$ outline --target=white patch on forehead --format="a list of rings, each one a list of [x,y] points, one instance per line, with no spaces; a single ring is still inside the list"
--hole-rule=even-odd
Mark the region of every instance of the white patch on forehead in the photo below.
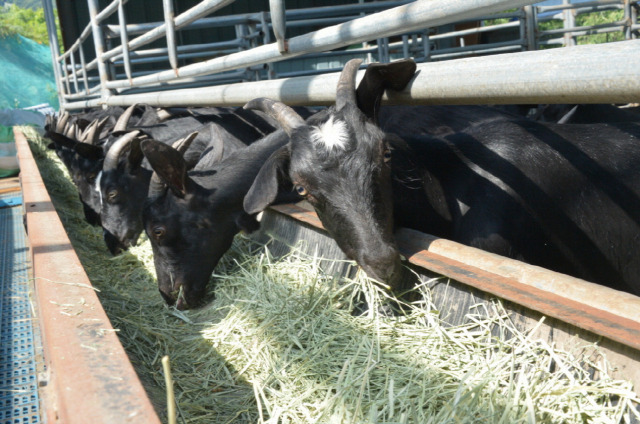
[[[322,144],[329,150],[336,148],[345,149],[349,135],[346,125],[343,121],[335,120],[333,116],[319,127],[314,127],[311,132],[311,138],[314,143]]]
[[[94,190],[98,192],[100,201],[101,208],[102,206],[102,198],[101,194],[100,183],[101,179],[102,171],[100,171],[97,176],[95,181]]]

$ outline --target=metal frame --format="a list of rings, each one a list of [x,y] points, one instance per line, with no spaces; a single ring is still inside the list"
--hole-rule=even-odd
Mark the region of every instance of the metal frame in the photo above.
[[[530,50],[547,45],[573,45],[577,35],[622,31],[626,39],[635,39],[640,28],[637,22],[638,0],[598,0],[577,4],[566,3],[555,6],[536,6],[532,0],[469,0],[462,2],[435,0],[429,2],[389,1],[292,10],[285,10],[283,0],[270,0],[271,11],[239,15],[206,17],[234,0],[207,0],[175,17],[172,0],[163,0],[164,22],[127,24],[124,7],[128,0],[113,0],[102,12],[97,9],[97,0],[87,0],[91,20],[79,38],[64,55],[59,55],[53,27],[49,25],[56,80],[62,110],[121,104],[125,97],[134,93],[148,92],[147,102],[152,99],[154,92],[179,90],[197,86],[209,87],[213,84],[251,81],[318,74],[334,70],[353,57],[362,57],[366,63],[412,57],[419,63],[463,57]],[[175,31],[235,26],[237,38],[201,44],[179,45]],[[623,20],[598,26],[576,27],[574,19],[577,14],[616,9],[625,11]],[[464,36],[495,33],[517,27],[517,35],[509,40],[470,45],[450,46]],[[442,25],[469,22],[485,22],[491,19],[509,19],[509,22],[464,29],[444,30]],[[336,64],[327,69],[285,70],[281,64],[299,62]],[[145,72],[135,71],[139,64],[167,62],[169,66],[165,71]],[[563,18],[563,28],[544,31],[537,30],[539,22]],[[318,31],[286,39],[286,28],[319,27]],[[90,37],[97,58],[85,64],[84,49]],[[166,48],[143,49],[147,44],[162,38],[166,39]],[[224,97],[209,97],[210,105],[230,105]],[[47,22],[54,22],[49,0],[44,0]],[[104,21],[117,12],[118,25],[107,25]],[[193,59],[204,61],[183,65]],[[501,12],[509,8],[517,8],[512,12]],[[339,49],[350,45],[348,50]]]

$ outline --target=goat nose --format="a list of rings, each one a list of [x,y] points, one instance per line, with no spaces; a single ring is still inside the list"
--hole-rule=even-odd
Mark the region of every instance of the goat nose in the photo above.
[[[372,255],[364,255],[362,265],[366,272],[374,274],[370,276],[384,282],[388,282],[392,279],[399,273],[401,266],[400,256],[396,249],[391,248],[389,249],[384,249]]]

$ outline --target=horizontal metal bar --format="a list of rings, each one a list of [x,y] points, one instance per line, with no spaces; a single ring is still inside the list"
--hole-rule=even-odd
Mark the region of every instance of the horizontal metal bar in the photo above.
[[[181,28],[196,20],[225,6],[234,2],[236,0],[205,0],[176,17],[174,21],[176,30]],[[129,41],[129,47],[131,51],[137,48],[152,42],[165,36],[166,32],[166,24],[163,24],[157,27],[141,36]],[[123,47],[119,46],[101,55],[103,60],[107,60],[117,55],[122,53]]]
[[[607,28],[624,28],[626,21],[617,21],[615,22],[595,25],[574,27],[570,28],[561,28],[550,30],[543,31],[539,31],[538,33],[540,37],[547,35],[551,35],[568,33],[572,33],[584,31],[589,31]]]
[[[432,60],[439,60],[455,58],[472,54],[478,54],[487,55],[492,54],[514,52],[522,50],[523,44],[521,43],[506,43],[508,44],[497,47],[481,48],[459,51],[451,51],[444,53],[438,53],[438,50],[433,50],[429,57]],[[447,50],[453,50],[452,48]]]
[[[430,41],[453,37],[469,35],[478,33],[487,32],[508,28],[521,26],[519,21],[506,22],[508,23],[485,26],[463,30],[455,31],[439,34],[430,35],[429,38]]]
[[[357,4],[342,5],[308,8],[285,10],[285,18],[288,20],[294,20],[320,18],[324,18],[348,14],[371,13],[410,3],[415,0],[403,0],[401,1],[385,1]],[[231,26],[251,22],[260,23],[259,13],[253,13],[251,14],[242,14],[218,17],[214,17],[198,19],[183,29],[193,29],[196,27],[208,27]],[[162,22],[127,25],[127,31],[130,35],[142,33],[153,29],[161,25]],[[108,25],[107,27],[112,37],[117,37],[120,30],[116,25]]]
[[[384,97],[385,101],[396,104],[533,104],[558,103],[621,103],[636,102],[640,97],[640,85],[637,80],[640,67],[640,40],[628,40],[609,44],[589,45],[479,57],[419,64],[417,74],[407,88],[401,93],[390,93]],[[268,97],[293,105],[326,105],[335,102],[335,91],[327,88],[336,86],[338,73],[309,77],[302,77],[172,91],[154,94],[111,97],[104,101],[98,100],[78,102],[64,105],[69,109],[99,106],[103,104],[125,106],[135,103],[148,103],[154,106],[236,106],[243,105],[256,97]],[[360,71],[358,79],[364,74]]]
[[[183,77],[215,73],[265,63],[275,62],[307,53],[330,50],[365,41],[413,31],[427,27],[441,25],[476,16],[480,16],[509,7],[519,6],[536,2],[531,0],[470,0],[466,2],[451,2],[447,0],[433,0],[428,2],[417,2],[360,18],[346,23],[326,28],[307,34],[289,39],[289,49],[287,54],[281,54],[276,43],[265,45],[219,58],[178,68],[177,75]],[[112,81],[106,84],[109,89],[167,81],[177,76],[173,71],[164,71],[144,78],[136,78],[132,81]]]
[[[585,2],[554,5],[545,6],[541,5],[536,7],[538,13],[542,13],[551,11],[566,10],[570,9],[587,8],[594,6],[610,5],[615,4],[620,4],[620,0],[597,0],[595,1]]]
[[[582,36],[598,34],[604,34],[621,32],[626,28],[623,26],[617,26],[619,27],[603,28],[595,30],[583,31],[573,32],[571,35],[575,37]],[[564,38],[563,37],[559,38],[556,38],[544,40],[539,40],[538,43],[540,45],[564,45]]]

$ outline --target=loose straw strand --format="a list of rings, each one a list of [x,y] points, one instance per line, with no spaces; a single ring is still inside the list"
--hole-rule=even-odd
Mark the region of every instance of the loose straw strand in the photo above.
[[[161,360],[164,373],[166,386],[167,396],[167,406],[168,424],[176,424],[176,412],[174,392],[170,366],[169,361],[169,356],[165,355]]]

